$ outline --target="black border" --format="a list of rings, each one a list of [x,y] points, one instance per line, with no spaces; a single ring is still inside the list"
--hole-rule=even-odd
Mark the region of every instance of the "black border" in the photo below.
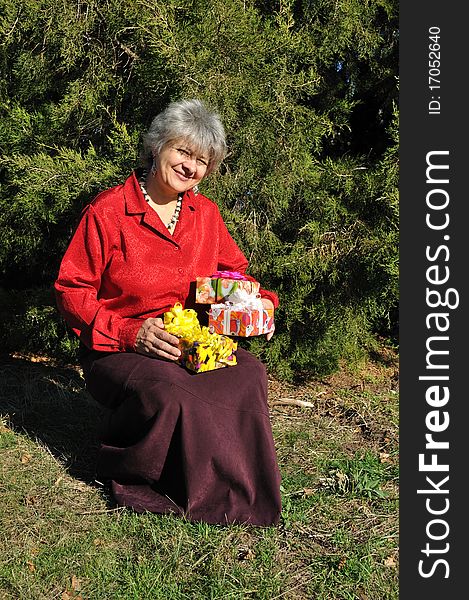
[[[463,598],[469,594],[465,576],[469,571],[466,561],[468,534],[466,510],[469,485],[468,453],[465,442],[469,439],[468,396],[464,375],[469,371],[469,344],[465,343],[469,329],[467,321],[467,266],[469,230],[466,224],[469,202],[465,180],[469,175],[469,162],[466,158],[467,105],[466,93],[468,68],[465,49],[469,35],[464,3],[431,1],[423,3],[401,1],[400,6],[400,241],[400,581],[399,597],[404,600]],[[448,312],[450,325],[447,332],[439,334],[448,336],[448,343],[440,343],[440,349],[447,349],[450,354],[440,357],[440,364],[448,364],[449,370],[428,370],[426,344],[430,335],[436,335],[434,328],[428,329],[425,318],[434,310],[428,307],[426,288],[440,289],[453,288],[458,293],[459,305],[453,309],[436,308]],[[446,405],[438,408],[441,416],[445,410],[450,420],[446,430],[434,435],[434,439],[448,441],[450,448],[437,451],[438,463],[449,464],[449,471],[432,473],[419,470],[419,454],[426,452],[428,462],[433,451],[425,450],[428,413],[436,408],[428,405],[426,391],[430,385],[448,386],[450,396]],[[442,217],[447,211],[450,221],[444,231],[431,230],[426,223],[428,192],[433,189],[445,189],[449,198],[448,208],[435,214]],[[441,89],[429,90],[429,31],[432,26],[440,29],[440,73]],[[448,165],[448,184],[429,184],[426,180],[427,152],[448,150],[448,155],[439,155],[440,163]],[[450,275],[448,282],[437,286],[428,283],[427,268],[438,263],[441,274],[447,265]],[[449,474],[449,480],[439,488],[448,489],[448,494],[419,494],[416,490],[433,488],[426,480],[427,475],[437,484]],[[435,536],[448,534],[439,542],[427,538],[427,531],[430,521],[440,518],[449,525],[434,523],[429,528]],[[432,382],[418,379],[428,374],[449,376],[449,382]],[[432,508],[450,506],[439,518],[426,510],[427,497]],[[441,250],[434,262],[428,260],[425,253],[428,246],[432,257],[439,245],[446,245],[449,251]],[[427,556],[422,552],[428,541],[432,549],[447,550]],[[432,99],[440,102],[440,109],[429,113],[429,103]],[[431,575],[425,578],[419,574],[419,561],[424,559],[422,570]],[[442,192],[430,194],[431,200],[446,197]],[[434,564],[438,559],[447,560],[448,570],[444,563]]]

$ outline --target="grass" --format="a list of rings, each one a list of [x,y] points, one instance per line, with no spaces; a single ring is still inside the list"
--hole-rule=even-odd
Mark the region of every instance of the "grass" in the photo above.
[[[115,507],[105,488],[95,481],[94,469],[101,412],[85,390],[79,370],[72,365],[58,365],[32,357],[3,357],[0,366],[0,600],[221,600],[307,600],[390,600],[398,598],[398,434],[397,357],[387,350],[378,359],[351,373],[345,366],[338,374],[297,387],[271,378],[269,392],[273,430],[282,477],[283,515],[279,527],[261,528],[241,526],[223,527],[189,523],[179,517],[142,514]],[[304,407],[291,404],[299,399],[312,405]]]

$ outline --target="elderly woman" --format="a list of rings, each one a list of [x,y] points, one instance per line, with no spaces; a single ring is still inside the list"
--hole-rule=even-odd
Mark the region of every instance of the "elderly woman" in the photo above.
[[[100,403],[107,408],[97,465],[97,475],[110,481],[115,502],[139,512],[178,513],[190,520],[218,524],[241,523],[264,526],[278,523],[280,512],[280,478],[268,412],[266,371],[261,362],[244,349],[237,349],[237,365],[194,374],[179,365],[178,338],[165,331],[162,315],[178,302],[193,309],[195,277],[223,270],[245,272],[249,263],[230,235],[215,203],[198,192],[197,185],[219,165],[226,153],[224,129],[218,115],[198,100],[183,100],[171,104],[154,119],[144,139],[145,167],[134,171],[124,183],[102,192],[86,207],[63,258],[54,288],[59,310],[81,341],[81,362],[88,391]],[[271,308],[279,304],[276,294],[261,289],[262,304]]]

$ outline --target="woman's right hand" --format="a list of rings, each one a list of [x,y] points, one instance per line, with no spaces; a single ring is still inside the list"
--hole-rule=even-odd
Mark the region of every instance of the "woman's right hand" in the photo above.
[[[173,361],[177,360],[181,354],[178,345],[180,339],[164,330],[164,321],[160,318],[149,318],[145,320],[137,334],[135,348],[138,353],[148,356],[167,359]]]

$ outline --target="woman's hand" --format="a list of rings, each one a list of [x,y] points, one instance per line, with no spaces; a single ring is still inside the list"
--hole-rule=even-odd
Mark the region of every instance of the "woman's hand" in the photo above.
[[[274,309],[274,305],[272,301],[270,299],[266,298],[262,298],[262,303],[265,309]],[[266,340],[269,341],[272,337],[275,331],[275,326],[274,324],[274,329],[268,333],[266,335]]]
[[[179,342],[179,338],[171,334],[167,333],[164,329],[164,321],[160,318],[149,318],[145,320],[137,334],[135,348],[138,353],[148,356],[167,359],[173,361],[177,360],[181,353],[178,347]]]

